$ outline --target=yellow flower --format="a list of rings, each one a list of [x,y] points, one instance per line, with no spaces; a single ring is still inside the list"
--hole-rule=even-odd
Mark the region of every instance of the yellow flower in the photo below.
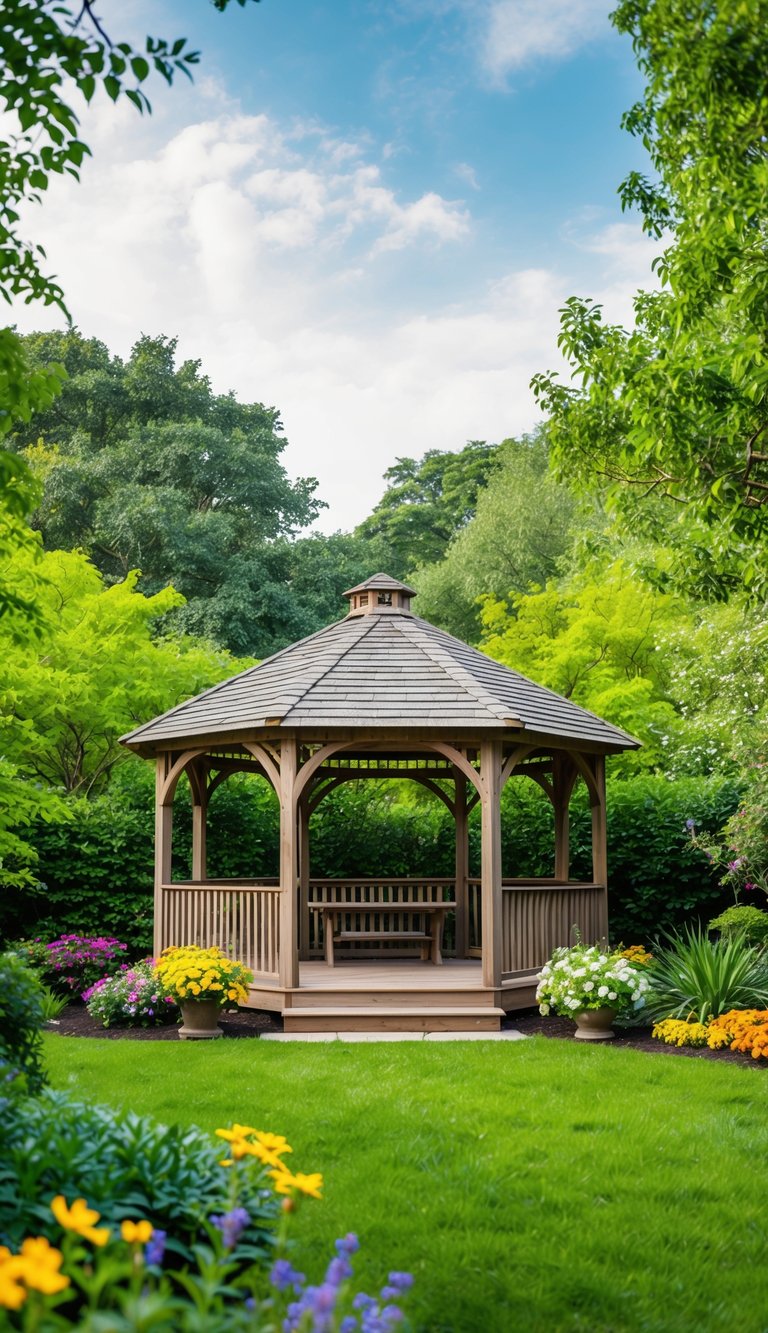
[[[269,1172],[274,1182],[274,1188],[277,1193],[288,1195],[299,1193],[319,1199],[323,1198],[320,1192],[323,1184],[323,1176],[319,1173],[306,1174],[300,1173],[293,1174],[283,1165],[282,1169]]]
[[[138,1222],[134,1222],[129,1220],[124,1220],[121,1225],[121,1236],[124,1241],[129,1244],[144,1244],[149,1241],[153,1233],[153,1227],[148,1221],[142,1220]]]
[[[37,1290],[44,1294],[56,1294],[70,1285],[70,1279],[59,1272],[63,1257],[60,1251],[51,1246],[45,1238],[37,1237],[24,1240],[19,1255],[14,1255],[4,1247],[0,1247],[0,1306],[18,1310],[23,1303],[29,1290]]]
[[[26,1299],[27,1289],[22,1285],[23,1265],[19,1258],[13,1255],[3,1246],[0,1255],[0,1307],[14,1310],[19,1309]]]
[[[249,1126],[245,1126],[235,1123],[230,1130],[217,1129],[216,1134],[231,1144],[232,1159],[238,1160],[247,1155],[255,1156],[264,1165],[283,1168],[281,1156],[293,1151],[284,1136],[258,1130]],[[229,1159],[220,1165],[230,1165]]]
[[[81,1198],[76,1199],[70,1209],[63,1195],[58,1195],[51,1202],[51,1210],[61,1226],[78,1234],[98,1246],[104,1246],[110,1238],[110,1228],[95,1228],[94,1224],[100,1220],[100,1213],[88,1208],[85,1200]]]
[[[271,1151],[278,1155],[289,1153],[293,1151],[284,1136],[258,1130],[253,1132],[257,1140],[263,1148]]]
[[[50,1245],[47,1239],[40,1237],[26,1239],[22,1244],[19,1259],[24,1264],[23,1279],[27,1287],[48,1294],[58,1293],[70,1285],[70,1279],[59,1272],[63,1259],[61,1252]]]

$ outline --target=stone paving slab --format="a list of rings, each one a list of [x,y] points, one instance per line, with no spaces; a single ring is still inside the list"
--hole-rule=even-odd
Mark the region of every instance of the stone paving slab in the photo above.
[[[340,1041],[350,1043],[420,1041],[515,1041],[527,1039],[524,1033],[510,1029],[497,1032],[476,1032],[468,1031],[423,1033],[417,1032],[336,1032],[290,1033],[264,1032],[259,1035],[259,1040],[285,1042],[327,1042]]]

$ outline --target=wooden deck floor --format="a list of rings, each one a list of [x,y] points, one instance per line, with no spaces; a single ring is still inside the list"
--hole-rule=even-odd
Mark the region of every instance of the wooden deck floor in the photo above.
[[[458,960],[448,959],[440,966],[418,960],[404,959],[364,959],[341,961],[332,968],[322,961],[300,962],[300,986],[315,989],[397,991],[462,989],[482,986],[482,965],[479,959]]]

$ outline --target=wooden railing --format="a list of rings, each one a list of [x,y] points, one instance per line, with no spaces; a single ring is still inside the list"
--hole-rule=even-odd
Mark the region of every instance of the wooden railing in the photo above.
[[[247,880],[207,880],[203,884],[177,883],[162,886],[161,947],[173,944],[195,944],[205,947],[217,946],[230,957],[240,959],[258,976],[278,976],[279,916],[279,889],[276,881],[255,883]]]
[[[418,903],[453,902],[455,881],[450,878],[392,877],[358,878],[350,879],[312,878],[309,883],[309,904],[343,904],[355,922],[354,929],[405,933],[424,928],[424,914],[419,915]],[[306,957],[317,958],[324,956],[322,914],[307,905],[302,921],[302,938],[307,940]],[[414,955],[414,945],[393,943],[361,943],[348,946],[357,956],[376,955]],[[446,919],[443,940],[443,952],[450,955],[455,944],[455,919],[452,911]],[[400,911],[388,913],[380,906],[388,902],[395,904],[413,904],[413,913]],[[365,911],[368,903],[376,903],[376,910]]]
[[[555,947],[572,943],[573,926],[577,927],[583,940],[590,944],[603,937],[607,930],[604,886],[588,883],[561,884],[542,882],[538,885],[511,881],[502,885],[502,977],[539,969],[547,960]]]

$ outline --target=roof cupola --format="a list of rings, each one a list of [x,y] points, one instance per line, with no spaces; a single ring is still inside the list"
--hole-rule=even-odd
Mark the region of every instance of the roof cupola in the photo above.
[[[410,613],[410,599],[417,594],[413,589],[384,573],[379,573],[343,593],[349,600],[350,608],[348,617],[376,613]]]

